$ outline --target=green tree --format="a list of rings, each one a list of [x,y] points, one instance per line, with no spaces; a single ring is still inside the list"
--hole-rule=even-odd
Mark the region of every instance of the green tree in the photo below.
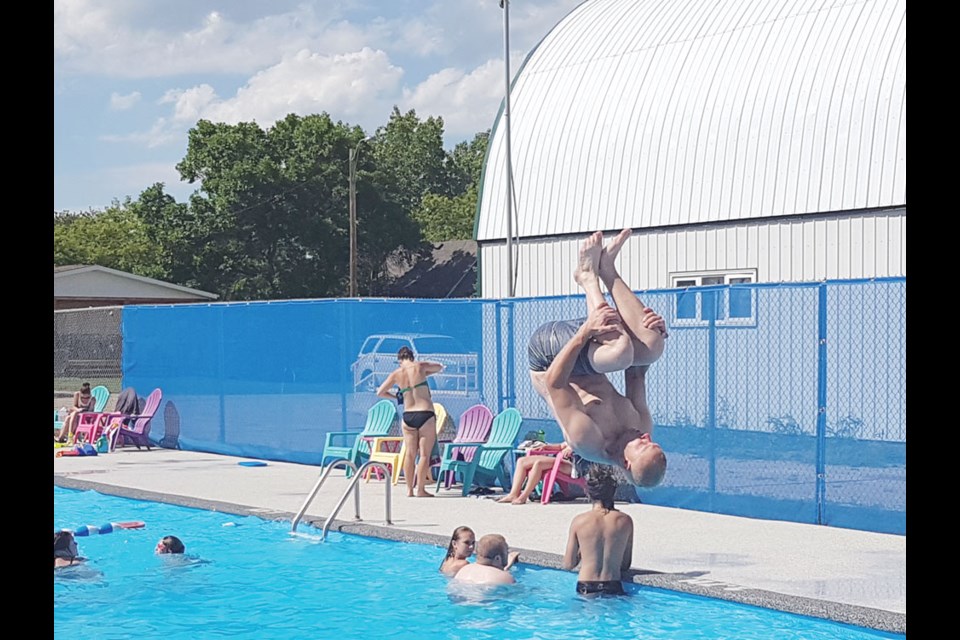
[[[466,192],[458,196],[450,197],[428,193],[423,199],[419,208],[414,212],[413,217],[420,225],[425,240],[435,243],[439,243],[449,240],[461,240],[472,239],[474,234],[474,223],[477,199],[477,193],[475,187],[471,185]]]
[[[362,129],[332,121],[327,113],[302,117],[291,114],[265,131],[254,123],[217,124],[202,120],[190,131],[186,157],[177,167],[183,179],[201,184],[190,203],[193,270],[197,281],[227,299],[246,299],[337,296],[346,293],[349,248],[348,155],[365,138]],[[382,272],[386,255],[405,244],[416,246],[420,235],[406,211],[389,192],[387,174],[376,169],[375,154],[361,154],[357,185],[359,270],[358,289],[365,293],[371,281]]]
[[[129,197],[122,204],[116,201],[104,211],[91,211],[80,213],[61,212],[54,215],[54,266],[75,264],[98,265],[148,277],[159,278],[164,276],[159,247],[150,242],[146,226],[133,209]]]
[[[489,131],[476,134],[472,141],[458,143],[447,156],[445,165],[449,183],[445,193],[427,193],[411,216],[419,223],[425,240],[436,243],[451,240],[473,239],[480,179],[485,158],[489,136]]]
[[[456,195],[451,189],[447,155],[443,147],[443,119],[438,117],[429,117],[422,122],[413,109],[403,115],[395,105],[387,124],[377,130],[373,149],[378,171],[390,178],[381,182],[383,198],[396,203],[404,210],[410,213],[419,207],[422,199],[427,193],[443,195]]]

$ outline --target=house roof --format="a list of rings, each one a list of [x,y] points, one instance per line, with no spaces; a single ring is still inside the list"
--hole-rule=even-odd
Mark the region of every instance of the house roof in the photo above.
[[[389,297],[426,298],[461,298],[476,296],[477,268],[477,243],[472,240],[452,240],[434,245],[430,251],[408,262],[388,264],[389,283],[377,294]]]
[[[63,265],[54,267],[54,298],[141,299],[149,299],[154,298],[160,300],[180,299],[187,300],[215,300],[220,296],[216,294],[97,265]]]

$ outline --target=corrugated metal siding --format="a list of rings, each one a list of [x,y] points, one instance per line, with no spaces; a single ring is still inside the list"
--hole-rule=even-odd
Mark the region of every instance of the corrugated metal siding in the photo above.
[[[526,236],[674,225],[905,205],[906,0],[587,0],[562,20],[530,55],[516,77],[511,100],[511,123],[517,223],[513,231]],[[506,238],[503,121],[494,128],[481,196],[478,240]]]
[[[906,276],[906,213],[901,209],[869,215],[850,215],[830,218],[818,217],[790,220],[717,223],[690,228],[634,232],[620,253],[620,269],[631,288],[645,290],[671,287],[670,275],[675,273],[756,269],[758,282],[805,282],[825,280]],[[516,244],[518,269],[516,291],[518,297],[561,295],[581,293],[572,276],[582,236],[559,238],[525,239]],[[505,243],[480,244],[482,293],[484,297],[507,297]]]

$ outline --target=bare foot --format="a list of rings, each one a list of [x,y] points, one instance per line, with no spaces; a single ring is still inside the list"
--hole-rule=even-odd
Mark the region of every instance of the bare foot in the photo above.
[[[511,502],[515,499],[512,495],[508,494],[497,500],[498,503],[507,503]]]
[[[428,497],[430,498],[435,497],[434,495],[426,492],[418,492],[415,497]]]
[[[526,504],[528,500],[527,498],[519,498],[519,497],[511,502],[513,503],[511,504],[518,505]]]
[[[597,276],[599,268],[603,237],[602,232],[599,231],[592,234],[585,239],[581,245],[579,253],[579,259],[577,267],[574,273],[574,280],[583,287],[586,279]]]
[[[617,277],[615,261],[623,245],[632,233],[630,229],[624,229],[610,240],[603,248],[599,260],[599,273],[602,279],[606,280]]]

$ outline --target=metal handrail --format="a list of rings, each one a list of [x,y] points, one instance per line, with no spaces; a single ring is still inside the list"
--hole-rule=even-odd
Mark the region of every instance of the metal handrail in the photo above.
[[[358,469],[353,462],[343,458],[339,458],[330,463],[322,473],[309,495],[304,502],[301,508],[293,520],[291,532],[295,532],[300,521],[306,510],[327,478],[334,469],[340,466],[348,466],[356,474]],[[355,509],[356,519],[360,519],[360,514],[359,491],[355,500]]]
[[[391,516],[391,491],[390,472],[388,467],[385,463],[377,461],[368,461],[357,470],[348,486],[330,516],[326,518],[322,531],[321,540],[325,541],[328,529],[345,502],[350,492],[356,488],[355,496],[356,508],[356,520],[361,520],[359,513],[359,493],[358,482],[364,471],[372,467],[379,467],[384,474],[386,479],[385,484],[385,514],[386,524],[392,525]]]
[[[343,506],[350,492],[356,489],[354,493],[355,511],[355,520],[361,520],[360,513],[360,492],[357,484],[364,471],[372,467],[378,467],[388,480],[385,484],[385,514],[386,524],[392,525],[391,514],[391,484],[389,480],[390,474],[388,466],[384,463],[376,461],[369,461],[365,463],[358,469],[354,463],[344,458],[335,460],[326,467],[293,520],[291,532],[296,532],[299,523],[308,507],[315,497],[321,487],[334,469],[343,466],[349,467],[353,473],[353,477],[330,516],[326,518],[322,532],[322,540],[326,540],[326,535],[330,525]]]

